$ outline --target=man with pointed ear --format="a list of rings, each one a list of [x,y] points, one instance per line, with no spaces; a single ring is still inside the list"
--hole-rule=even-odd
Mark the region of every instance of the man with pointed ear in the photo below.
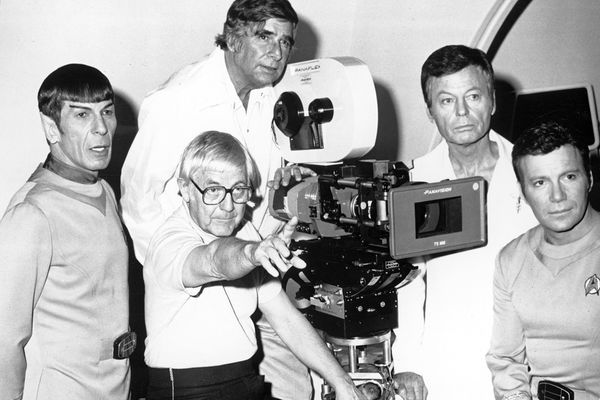
[[[300,168],[290,167],[282,170],[281,154],[274,140],[271,126],[276,95],[273,86],[283,74],[295,41],[298,17],[288,0],[235,0],[229,8],[222,33],[216,36],[216,48],[207,58],[185,67],[171,76],[169,80],[147,96],[141,107],[139,117],[139,130],[124,163],[121,178],[123,219],[133,240],[137,260],[143,265],[147,256],[149,241],[156,230],[180,204],[177,182],[177,170],[181,153],[185,147],[198,133],[213,130],[230,133],[244,144],[258,165],[260,181],[252,201],[257,204],[253,209],[247,208],[253,223],[263,237],[278,231],[284,225],[268,214],[267,183],[271,180],[285,182],[300,177]],[[260,362],[260,369],[272,386],[272,395],[277,398],[309,400],[312,390],[309,372],[286,347],[264,319],[259,319],[259,329],[263,358]]]
[[[421,400],[429,396],[433,399],[493,399],[491,377],[485,361],[491,335],[492,315],[492,282],[495,256],[501,247],[537,223],[529,207],[522,201],[518,183],[511,166],[511,143],[491,129],[491,119],[495,110],[494,71],[485,53],[481,50],[462,45],[447,45],[433,52],[422,65],[421,84],[427,115],[437,128],[442,140],[432,151],[414,160],[411,176],[412,181],[434,182],[481,175],[487,182],[486,198],[488,242],[484,247],[431,257],[425,261],[419,277],[398,291],[399,327],[393,349],[396,382],[399,391],[406,400]]]
[[[573,129],[553,121],[546,121],[530,128],[519,136],[512,151],[514,169],[520,183],[525,200],[530,204],[539,224],[505,246],[498,256],[494,278],[494,321],[491,346],[486,359],[492,374],[496,400],[599,399],[600,392],[600,214],[591,207],[588,196],[593,183],[588,147]],[[570,390],[573,396],[567,397]]]
[[[135,347],[135,336],[128,328],[128,251],[115,197],[109,185],[97,176],[99,172],[107,167],[111,157],[113,136],[117,125],[112,87],[106,76],[93,67],[79,64],[69,64],[55,70],[43,81],[38,94],[38,105],[50,154],[12,199],[0,223],[0,373],[0,399],[128,399],[130,378],[129,357]]]

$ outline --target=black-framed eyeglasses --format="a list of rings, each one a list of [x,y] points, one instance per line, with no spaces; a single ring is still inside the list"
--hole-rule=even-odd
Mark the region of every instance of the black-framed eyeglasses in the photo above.
[[[190,178],[191,182],[202,195],[203,202],[208,205],[216,205],[221,203],[225,198],[228,193],[230,194],[233,202],[239,204],[244,204],[250,200],[252,193],[252,187],[245,185],[239,185],[228,189],[223,186],[218,185],[205,187],[207,188],[202,189]]]

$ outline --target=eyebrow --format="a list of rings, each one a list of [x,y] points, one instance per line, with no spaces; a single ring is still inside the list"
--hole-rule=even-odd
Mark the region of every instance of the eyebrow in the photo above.
[[[68,107],[74,109],[79,109],[92,110],[92,108],[88,106],[76,104],[69,104]],[[105,105],[102,109],[105,109],[114,105],[114,102],[111,101],[111,102]]]
[[[69,108],[76,109],[82,109],[91,110],[91,107],[81,105],[77,105],[69,104]]]
[[[440,91],[436,93],[431,93],[431,98],[432,100],[438,98],[442,96],[449,96],[454,98],[461,97],[449,91],[443,90]],[[473,94],[473,92],[477,92],[478,94],[483,95],[483,90],[480,88],[476,87],[472,87],[464,92],[463,95],[466,96]]]
[[[275,33],[269,30],[265,29],[261,29],[261,30],[256,31],[255,35],[258,36],[260,35],[275,36]],[[283,35],[284,38],[290,42],[292,46],[296,43],[295,42],[294,38],[289,35],[285,34],[287,35]]]
[[[548,177],[547,175],[539,174],[540,175],[536,175],[528,177],[527,180],[532,181],[538,180],[541,179],[547,179]]]
[[[560,177],[571,174],[576,174],[578,173],[586,175],[584,170],[579,168],[574,168],[576,169],[571,169],[563,172],[558,176]],[[550,179],[550,175],[542,173],[538,174],[529,178],[531,180],[546,179]]]
[[[210,181],[205,182],[206,187],[213,186],[221,186],[225,187],[226,186],[222,183],[218,181],[212,180],[208,180]],[[242,186],[245,185],[249,185],[244,180],[240,180],[236,182],[230,187]]]
[[[205,182],[205,185],[210,186],[221,186],[223,185],[219,182],[214,180],[209,180]]]

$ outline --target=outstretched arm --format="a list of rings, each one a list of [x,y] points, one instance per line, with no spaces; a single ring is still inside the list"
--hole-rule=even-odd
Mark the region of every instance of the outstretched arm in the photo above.
[[[297,218],[292,218],[278,235],[272,235],[259,242],[247,241],[233,237],[221,238],[215,240],[207,245],[199,246],[192,250],[184,262],[183,271],[183,282],[185,287],[196,287],[213,281],[234,280],[243,277],[258,266],[262,266],[272,276],[279,277],[279,271],[285,273],[290,267],[303,268],[307,265],[298,257],[293,255],[287,247],[297,224]]]

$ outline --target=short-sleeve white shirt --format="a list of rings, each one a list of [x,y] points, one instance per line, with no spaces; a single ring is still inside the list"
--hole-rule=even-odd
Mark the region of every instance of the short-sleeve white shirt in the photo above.
[[[239,280],[215,282],[195,288],[185,288],[182,281],[183,263],[194,248],[205,245],[217,238],[201,229],[191,219],[187,207],[181,205],[158,230],[151,242],[143,271],[145,286],[145,313],[147,333],[145,359],[147,366],[158,368],[189,368],[221,365],[250,359],[257,349],[254,324],[251,317],[259,305],[273,299],[281,289],[279,281],[271,278],[259,267]],[[244,223],[235,236],[247,240],[260,240],[259,236],[251,223]]]

